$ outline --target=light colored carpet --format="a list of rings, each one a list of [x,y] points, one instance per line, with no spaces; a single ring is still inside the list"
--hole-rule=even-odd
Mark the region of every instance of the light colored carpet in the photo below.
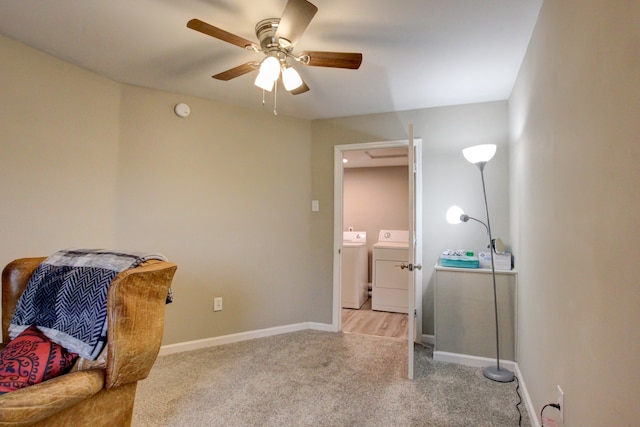
[[[517,426],[519,417],[515,406],[518,400],[515,383],[503,384],[485,379],[479,369],[432,361],[430,349],[418,347],[416,351],[416,380],[407,380],[406,342],[364,335],[306,331],[297,332],[159,357],[149,377],[139,383],[134,411],[133,426],[434,426]],[[523,405],[523,426],[530,425]]]

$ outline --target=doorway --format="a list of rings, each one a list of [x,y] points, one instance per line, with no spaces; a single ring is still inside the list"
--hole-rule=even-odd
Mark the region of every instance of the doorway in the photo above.
[[[342,249],[342,273],[341,277],[342,307],[342,332],[377,336],[405,340],[408,334],[407,307],[407,274],[394,266],[399,263],[392,261],[384,261],[385,267],[376,269],[374,265],[379,265],[378,259],[381,252],[397,252],[400,257],[407,257],[407,236],[409,212],[408,193],[408,146],[343,151],[343,202],[342,215],[345,238]],[[405,230],[404,236],[398,235],[399,240],[405,240],[404,248],[383,250],[377,247],[384,230]],[[380,286],[383,280],[374,281],[374,273],[377,269],[377,277],[388,276],[384,284],[404,286],[403,289]]]
[[[342,277],[342,256],[343,232],[353,226],[354,231],[367,231],[367,239],[370,249],[372,244],[378,241],[378,228],[372,233],[368,230],[360,230],[358,224],[345,224],[344,219],[344,185],[345,167],[343,163],[343,159],[353,162],[367,162],[369,166],[386,166],[403,167],[406,178],[415,174],[416,169],[421,170],[421,155],[408,156],[409,149],[413,150],[413,145],[406,141],[379,142],[336,146],[334,150],[334,261],[333,321],[334,329],[338,331],[342,330],[344,320],[349,321],[349,318],[343,319],[343,313],[341,301],[342,293],[341,281]],[[379,312],[380,316],[395,315],[402,317],[401,321],[385,319],[381,321],[389,323],[390,329],[382,334],[374,333],[378,335],[397,336],[394,330],[401,326],[406,328],[409,323],[414,336],[421,337],[422,303],[422,287],[419,279],[416,284],[413,299],[416,305],[416,311],[412,310],[406,314]],[[405,211],[404,218],[410,218],[409,210],[413,209],[413,216],[416,217],[415,212],[421,212],[421,197],[413,203],[408,203],[405,196],[403,207]],[[417,167],[409,169],[410,161],[415,161]],[[406,221],[401,228],[408,229]],[[408,194],[411,189],[407,188],[403,192]],[[408,339],[408,335],[404,331],[404,339]],[[362,309],[367,310],[369,306],[365,305]],[[369,271],[369,281],[371,281],[371,271]],[[419,321],[414,324],[416,316]],[[376,325],[370,325],[374,330]],[[417,139],[418,146],[421,141]],[[351,317],[352,312],[346,317]]]

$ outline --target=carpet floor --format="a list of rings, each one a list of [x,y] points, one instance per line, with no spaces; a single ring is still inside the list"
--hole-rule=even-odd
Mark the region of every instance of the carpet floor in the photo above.
[[[133,417],[133,427],[182,426],[465,426],[518,426],[516,383],[497,383],[484,378],[480,369],[453,364],[432,361],[432,349],[416,346],[415,381],[406,380],[407,364],[407,342],[365,335],[323,332],[307,330],[158,357],[148,379],[139,382]],[[523,415],[522,426],[530,426],[524,405],[519,405]]]

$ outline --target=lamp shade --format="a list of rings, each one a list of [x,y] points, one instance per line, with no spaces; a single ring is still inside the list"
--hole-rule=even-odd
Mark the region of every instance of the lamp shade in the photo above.
[[[272,56],[267,56],[262,62],[260,68],[259,74],[264,75],[264,78],[274,81],[279,77],[280,69],[280,63],[278,59]]]
[[[275,80],[269,78],[262,73],[260,72],[256,78],[254,82],[255,86],[259,87],[264,90],[271,92],[273,88]]]
[[[496,150],[496,144],[484,144],[470,147],[463,149],[463,155],[468,162],[475,164],[483,162],[486,163],[494,157]]]
[[[449,224],[457,224],[461,222],[462,222],[461,217],[464,213],[464,211],[459,207],[454,205],[449,208],[446,214],[446,219]]]
[[[269,56],[263,60],[260,66],[259,73],[254,83],[257,86],[267,91],[271,91],[273,88],[275,82],[278,78],[280,73],[280,63],[278,59],[272,56]]]
[[[302,85],[302,80],[298,72],[292,67],[288,66],[282,69],[282,78],[285,89],[288,91],[294,90]]]

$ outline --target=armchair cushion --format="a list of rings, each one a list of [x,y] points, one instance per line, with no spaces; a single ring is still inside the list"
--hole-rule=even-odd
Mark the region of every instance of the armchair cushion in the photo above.
[[[0,393],[4,393],[39,383],[65,373],[71,368],[78,355],[74,353],[69,352],[61,346],[51,341],[34,325],[25,330],[0,351]]]

